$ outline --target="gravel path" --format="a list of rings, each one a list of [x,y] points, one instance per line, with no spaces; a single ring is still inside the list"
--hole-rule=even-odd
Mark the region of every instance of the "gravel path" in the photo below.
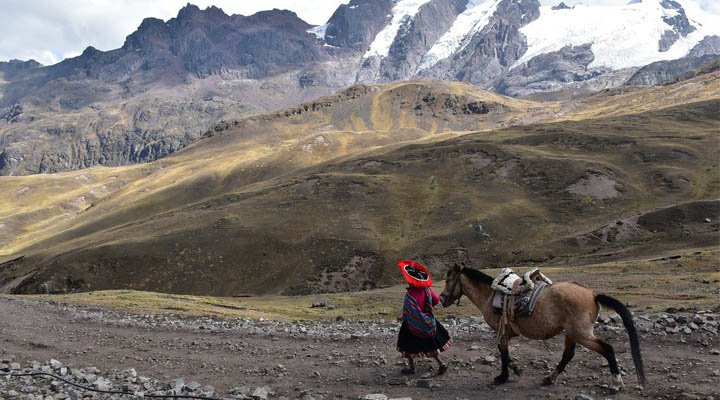
[[[407,378],[400,375],[403,362],[394,348],[398,324],[381,321],[352,322],[341,320],[313,322],[285,322],[246,319],[222,320],[209,318],[183,319],[171,316],[132,315],[113,310],[103,310],[18,299],[2,298],[0,302],[0,370],[11,371],[33,370],[63,373],[71,379],[110,388],[155,393],[181,392],[231,398],[300,398],[307,399],[363,398],[369,394],[382,394],[389,398],[438,399],[508,398],[569,399],[632,399],[636,398],[669,399],[720,399],[720,355],[718,339],[718,313],[693,310],[675,310],[663,315],[636,314],[649,383],[644,391],[638,390],[625,332],[618,320],[605,312],[596,332],[615,346],[620,364],[627,369],[625,392],[613,393],[606,386],[610,377],[604,361],[599,355],[581,349],[555,387],[540,386],[541,379],[559,360],[562,350],[561,337],[545,342],[513,339],[511,353],[525,369],[522,378],[513,376],[510,383],[500,386],[488,385],[499,370],[499,358],[495,348],[494,336],[480,318],[449,318],[441,319],[454,336],[454,346],[444,354],[451,370],[442,377],[435,377],[432,362],[420,362],[418,375]],[[48,379],[0,377],[0,399],[48,399],[81,398],[84,393]]]

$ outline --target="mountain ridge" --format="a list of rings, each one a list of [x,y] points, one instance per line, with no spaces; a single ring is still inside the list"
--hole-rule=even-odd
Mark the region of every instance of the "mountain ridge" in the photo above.
[[[661,83],[720,57],[719,35],[699,37],[713,27],[685,6],[690,1],[650,0],[622,8],[581,6],[558,8],[540,6],[538,0],[425,0],[418,2],[353,0],[339,7],[324,26],[312,27],[290,11],[268,10],[250,16],[228,15],[215,6],[204,10],[189,4],[167,21],[147,17],[118,50],[102,51],[89,46],[81,55],[48,67],[32,62],[0,62],[0,175],[51,173],[99,165],[114,166],[153,161],[190,145],[220,121],[277,110],[308,101],[358,83],[370,84],[412,79],[463,80],[497,92],[520,97],[536,94],[570,92],[576,97],[630,83],[648,85]],[[605,29],[593,44],[572,17],[606,12],[603,21],[615,15],[628,26],[645,9],[651,11],[649,28],[640,36],[649,44],[639,52],[647,61],[681,55],[676,61],[658,61],[648,66],[616,69],[600,61],[610,58],[607,43],[627,33]],[[546,30],[557,18],[558,25],[579,35],[556,34],[549,47],[532,32]],[[659,51],[659,41],[664,39],[668,49]],[[170,126],[163,122],[162,115],[170,117]],[[570,38],[579,38],[577,43],[564,43]],[[669,29],[678,37],[663,34]],[[368,52],[372,47],[383,51]]]

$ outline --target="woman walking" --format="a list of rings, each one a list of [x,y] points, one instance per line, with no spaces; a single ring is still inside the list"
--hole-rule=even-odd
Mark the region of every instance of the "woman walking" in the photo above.
[[[402,374],[415,374],[415,368],[414,359],[420,357],[432,357],[438,362],[438,375],[445,373],[448,367],[440,358],[440,353],[446,350],[452,345],[448,332],[435,318],[432,311],[434,305],[439,303],[439,295],[431,289],[432,282],[429,272],[425,266],[410,260],[402,260],[397,263],[405,279],[409,284],[404,300],[402,317],[403,321],[400,330],[397,344],[397,348],[408,361],[407,367],[402,370]]]

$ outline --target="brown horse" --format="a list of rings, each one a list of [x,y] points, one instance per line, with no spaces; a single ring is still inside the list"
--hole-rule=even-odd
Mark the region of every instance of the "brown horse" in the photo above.
[[[547,340],[565,331],[565,348],[561,360],[553,372],[544,379],[543,384],[554,384],[558,376],[574,356],[576,345],[579,344],[602,355],[607,359],[612,376],[612,389],[619,390],[624,386],[612,346],[596,337],[593,332],[593,327],[599,313],[599,304],[611,308],[621,316],[629,337],[632,356],[640,386],[644,385],[645,378],[638,337],[630,312],[620,301],[607,295],[597,293],[575,282],[560,282],[547,287],[539,299],[532,314],[515,318],[516,326],[519,332],[514,332],[512,328],[505,329],[507,340],[500,341],[499,347],[502,367],[501,374],[493,380],[497,385],[508,381],[510,361],[508,343],[511,337],[521,335],[531,339]],[[499,328],[501,316],[495,312],[492,306],[493,290],[491,286],[494,278],[480,271],[455,265],[448,270],[445,288],[440,296],[443,306],[447,307],[465,295],[482,313],[486,322],[497,332]]]

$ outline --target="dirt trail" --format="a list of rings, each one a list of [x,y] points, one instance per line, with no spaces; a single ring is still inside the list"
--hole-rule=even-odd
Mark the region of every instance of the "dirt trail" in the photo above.
[[[525,369],[522,379],[513,376],[510,383],[497,387],[489,384],[499,369],[499,362],[487,356],[497,357],[492,333],[468,328],[468,324],[451,327],[456,333],[454,345],[444,356],[450,363],[450,373],[432,380],[438,386],[429,389],[416,386],[416,381],[433,365],[428,362],[420,363],[418,375],[407,381],[399,374],[401,360],[395,350],[395,325],[355,324],[355,333],[338,335],[317,334],[318,324],[294,326],[294,333],[285,333],[289,325],[268,321],[253,321],[254,330],[222,330],[210,323],[201,327],[168,317],[157,324],[134,324],[124,315],[115,311],[84,312],[82,308],[26,300],[0,299],[0,358],[11,358],[22,364],[36,359],[41,362],[54,358],[74,367],[96,366],[102,370],[135,368],[142,375],[165,381],[181,377],[214,386],[219,394],[226,394],[236,386],[270,386],[279,396],[298,398],[310,392],[315,399],[356,398],[372,393],[382,393],[390,397],[410,397],[414,399],[470,399],[486,397],[516,399],[575,399],[580,393],[595,398],[630,399],[638,398],[693,399],[720,399],[720,389],[717,384],[720,367],[717,332],[701,330],[688,334],[661,335],[659,331],[651,330],[642,334],[642,346],[649,383],[644,393],[638,390],[624,330],[613,326],[602,326],[599,333],[615,346],[620,364],[627,369],[625,392],[614,394],[602,385],[609,383],[609,373],[603,359],[596,354],[580,350],[557,385],[550,387],[540,386],[541,378],[559,361],[563,342],[558,338],[545,342],[514,340],[511,352]]]

